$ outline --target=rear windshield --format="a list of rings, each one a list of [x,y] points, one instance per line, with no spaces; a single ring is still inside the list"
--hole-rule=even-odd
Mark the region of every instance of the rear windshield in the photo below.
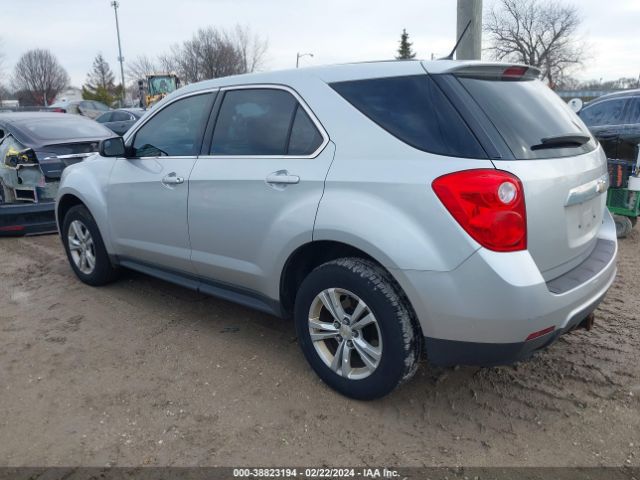
[[[112,135],[110,131],[98,123],[81,117],[77,117],[71,114],[57,114],[58,118],[51,117],[39,119],[23,120],[16,126],[22,131],[30,137],[42,141],[53,141],[58,140],[88,138],[88,139],[101,138]]]
[[[458,77],[459,81],[479,105],[504,139],[516,159],[530,159],[572,156],[594,150],[596,145],[593,139],[584,144],[569,147],[561,146],[550,148],[531,148],[542,145],[544,139],[571,135],[590,136],[588,129],[575,113],[549,88],[538,80],[505,81],[462,77]]]
[[[439,88],[427,74],[421,75],[372,79],[332,83],[331,87],[361,112],[388,132],[404,142],[418,149],[432,153],[457,157],[478,158],[487,158],[486,154],[469,128]]]

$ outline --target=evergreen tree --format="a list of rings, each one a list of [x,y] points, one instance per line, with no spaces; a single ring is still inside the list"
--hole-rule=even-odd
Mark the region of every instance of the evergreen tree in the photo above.
[[[108,64],[103,57],[102,54],[98,54],[94,60],[91,72],[88,73],[86,82],[82,89],[82,95],[84,100],[94,100],[99,101],[109,106],[113,104],[117,98],[118,89],[115,85],[115,77]]]
[[[416,55],[416,53],[412,51],[412,43],[408,41],[409,35],[404,28],[401,35],[400,44],[398,50],[398,54],[395,58],[399,60],[413,59]]]

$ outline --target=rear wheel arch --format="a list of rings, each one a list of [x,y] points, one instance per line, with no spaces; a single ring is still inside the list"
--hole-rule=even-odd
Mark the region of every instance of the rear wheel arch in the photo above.
[[[360,258],[376,265],[382,269],[394,283],[397,289],[405,299],[408,305],[412,307],[404,292],[389,270],[375,257],[360,249],[346,243],[330,240],[316,240],[300,246],[289,256],[283,267],[280,278],[280,301],[283,313],[287,316],[291,315],[293,311],[296,295],[299,287],[308,274],[317,267],[327,262],[341,258]]]

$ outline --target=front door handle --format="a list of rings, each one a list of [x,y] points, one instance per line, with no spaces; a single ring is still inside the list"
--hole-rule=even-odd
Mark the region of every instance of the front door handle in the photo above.
[[[166,185],[175,185],[184,183],[184,178],[179,176],[174,172],[171,172],[162,179],[162,183]]]
[[[268,175],[266,179],[266,183],[273,185],[281,185],[298,184],[300,181],[300,177],[296,175],[290,175],[287,170],[279,170]]]

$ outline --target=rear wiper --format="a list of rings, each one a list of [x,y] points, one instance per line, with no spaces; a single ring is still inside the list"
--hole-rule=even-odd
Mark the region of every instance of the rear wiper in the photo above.
[[[564,135],[560,135],[551,137],[542,138],[540,144],[531,146],[531,150],[536,150],[558,148],[564,148],[579,147],[590,141],[591,137],[589,135],[573,134],[568,134]]]

